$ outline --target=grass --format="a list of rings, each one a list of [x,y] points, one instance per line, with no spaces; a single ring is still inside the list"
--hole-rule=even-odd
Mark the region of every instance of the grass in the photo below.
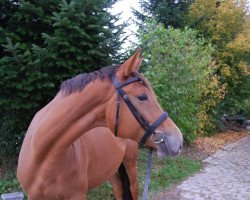
[[[151,174],[150,189],[149,187],[150,196],[155,195],[159,190],[166,189],[175,184],[183,180],[194,173],[200,170],[201,166],[201,162],[192,160],[182,157],[159,159],[154,155],[153,157],[153,161]],[[114,199],[111,186],[107,182],[99,187],[88,192],[87,200],[100,200],[105,197],[106,200],[110,200]],[[8,177],[0,180],[0,194],[5,193],[21,191],[21,189],[17,180],[15,177],[15,172],[12,172]],[[139,182],[140,180],[139,186],[140,194],[142,193],[143,189],[147,163],[147,153],[146,149],[141,149],[138,160]]]
[[[160,190],[162,189],[166,189],[175,184],[183,180],[194,173],[200,170],[201,168],[201,163],[198,161],[191,160],[183,157],[178,157],[170,158],[170,157],[163,159],[158,159],[154,154],[153,161],[151,175],[151,179],[149,189],[149,193],[150,191],[151,195],[156,193]],[[147,152],[144,148],[144,150],[141,150],[139,157],[139,179],[140,183],[139,185],[140,195],[141,193],[142,195],[145,178],[147,162]]]
[[[22,189],[19,184],[18,180],[17,180],[15,175],[15,171],[13,171],[13,169],[7,173],[3,179],[0,179],[0,196],[3,193],[9,193],[13,192],[22,191]]]

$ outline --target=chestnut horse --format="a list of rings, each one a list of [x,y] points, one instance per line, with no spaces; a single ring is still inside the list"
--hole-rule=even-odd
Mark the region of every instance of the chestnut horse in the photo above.
[[[146,145],[156,149],[158,157],[163,157],[169,155],[176,155],[180,153],[183,141],[181,132],[171,119],[166,117],[166,115],[157,102],[155,95],[149,83],[138,71],[142,58],[139,58],[140,50],[139,50],[121,66],[112,66],[87,74],[82,74],[66,81],[62,85],[60,90],[53,100],[38,112],[33,119],[29,127],[24,140],[19,157],[17,175],[22,187],[28,194],[28,198],[34,200],[46,199],[48,200],[61,199],[76,200],[85,199],[87,191],[92,186],[87,179],[90,173],[88,164],[92,161],[94,166],[98,161],[92,160],[92,155],[90,151],[84,149],[87,145],[93,149],[97,148],[98,145],[94,142],[91,146],[86,143],[84,139],[80,139],[97,127],[107,127],[104,132],[108,133],[115,132],[115,127],[117,127],[117,133],[120,138],[128,138],[133,140],[138,143],[144,137]],[[126,100],[119,102],[119,118],[117,118],[117,89],[122,87],[125,94],[123,97],[129,97],[130,101],[140,114],[146,124],[153,124],[149,128],[153,134],[149,139],[145,138],[144,132],[145,128],[135,118],[126,104]],[[119,144],[120,151],[112,151],[112,156],[125,158],[123,146],[126,146],[126,141],[115,138],[113,145]],[[96,171],[93,175],[93,183],[99,182],[100,173]],[[111,178],[112,173],[105,171],[106,180]],[[102,162],[101,168],[108,164],[109,160]],[[120,164],[114,163],[115,168]],[[103,129],[99,134],[103,134]],[[100,143],[99,138],[96,143]],[[102,156],[104,152],[99,152]],[[118,122],[119,126],[115,126]]]

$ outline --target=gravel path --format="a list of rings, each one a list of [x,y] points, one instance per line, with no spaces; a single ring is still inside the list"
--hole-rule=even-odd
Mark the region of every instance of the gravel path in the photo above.
[[[209,157],[203,161],[205,165],[203,170],[189,178],[178,186],[167,192],[163,193],[159,196],[154,199],[157,200],[250,200],[250,135],[248,137],[226,146],[210,157]]]

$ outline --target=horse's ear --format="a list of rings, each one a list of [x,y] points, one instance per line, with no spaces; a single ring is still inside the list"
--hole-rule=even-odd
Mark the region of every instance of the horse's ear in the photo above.
[[[138,49],[135,53],[135,54],[130,57],[124,64],[122,64],[117,73],[118,76],[122,78],[126,78],[127,77],[134,71],[139,69],[141,62],[143,58],[144,57],[139,58],[139,57],[141,50],[142,49]]]
[[[136,61],[135,65],[135,69],[133,69],[138,71],[141,65],[142,61],[144,58],[144,56],[142,56]]]

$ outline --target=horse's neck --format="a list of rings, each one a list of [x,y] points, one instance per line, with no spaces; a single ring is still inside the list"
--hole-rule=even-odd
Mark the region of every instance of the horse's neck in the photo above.
[[[33,137],[33,145],[39,154],[44,154],[44,156],[50,151],[52,150],[54,154],[59,154],[67,149],[76,139],[89,130],[95,127],[100,126],[106,126],[103,111],[105,107],[103,99],[107,94],[110,90],[111,86],[111,82],[107,81],[96,80],[95,82],[90,84],[86,86],[82,92],[77,92],[65,97],[56,98],[41,111],[44,111],[40,113],[41,117],[29,126],[33,128],[27,132],[32,131]],[[61,96],[60,92],[58,95]]]

